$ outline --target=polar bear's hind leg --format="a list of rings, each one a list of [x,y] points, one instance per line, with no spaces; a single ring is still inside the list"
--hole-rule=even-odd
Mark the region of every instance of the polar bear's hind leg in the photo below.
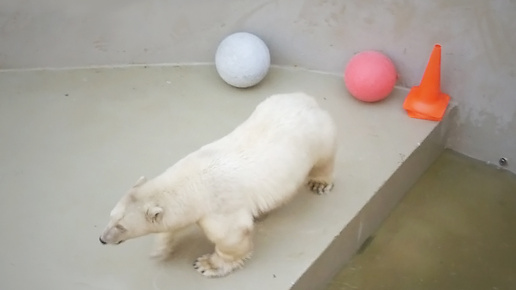
[[[308,187],[314,192],[318,194],[324,194],[330,192],[333,188],[333,181],[334,161],[334,157],[332,157],[321,161],[314,166],[311,170],[308,177]]]

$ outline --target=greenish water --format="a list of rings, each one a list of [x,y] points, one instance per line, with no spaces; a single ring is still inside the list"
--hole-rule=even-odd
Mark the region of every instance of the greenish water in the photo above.
[[[516,176],[506,171],[499,170],[480,162],[447,150],[435,162],[408,193],[395,210],[352,261],[337,274],[327,289],[331,290],[366,289],[370,290],[383,289],[466,289],[516,289]]]

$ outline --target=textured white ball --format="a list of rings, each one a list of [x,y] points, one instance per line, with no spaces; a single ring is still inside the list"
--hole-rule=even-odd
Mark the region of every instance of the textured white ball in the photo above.
[[[253,86],[259,83],[266,75],[270,66],[270,56],[269,51],[265,43],[259,38],[252,34],[244,32],[240,32],[229,35],[219,44],[215,58],[216,69],[221,78],[227,83],[235,87],[244,88]]]

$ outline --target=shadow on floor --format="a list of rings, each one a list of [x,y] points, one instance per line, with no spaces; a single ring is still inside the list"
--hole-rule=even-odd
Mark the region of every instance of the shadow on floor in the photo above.
[[[408,193],[380,228],[363,247],[350,263],[339,272],[328,286],[327,290],[360,289],[374,290],[381,289],[468,289],[516,289],[516,176],[508,172],[499,170],[480,162],[447,150],[436,161]]]

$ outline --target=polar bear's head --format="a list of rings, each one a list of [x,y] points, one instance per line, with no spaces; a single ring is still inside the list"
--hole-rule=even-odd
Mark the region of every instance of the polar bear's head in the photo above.
[[[152,233],[158,232],[162,230],[163,226],[161,222],[163,215],[163,208],[148,198],[148,194],[147,190],[142,190],[142,186],[146,183],[146,179],[142,176],[137,182],[121,200],[116,205],[111,212],[110,216],[110,220],[106,228],[99,238],[101,244],[119,244],[126,240]]]

